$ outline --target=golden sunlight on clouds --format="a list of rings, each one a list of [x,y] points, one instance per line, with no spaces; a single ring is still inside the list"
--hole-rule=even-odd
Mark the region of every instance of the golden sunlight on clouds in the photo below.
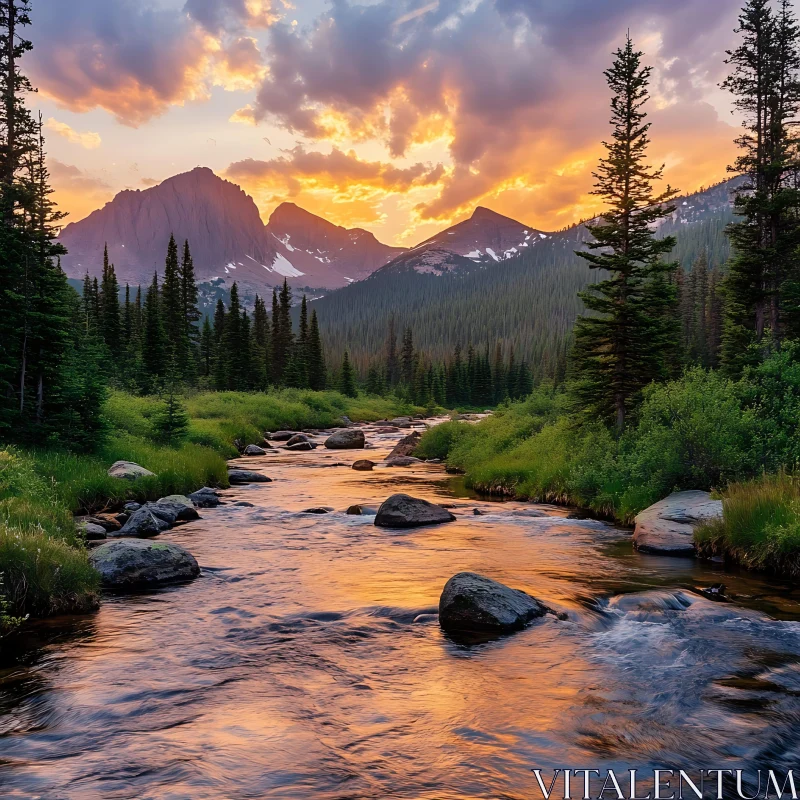
[[[44,127],[70,142],[89,150],[99,148],[102,143],[101,137],[98,133],[89,131],[85,132],[78,132],[66,123],[58,121],[53,117],[49,117]]]
[[[112,199],[114,195],[112,187],[103,180],[92,176],[74,166],[61,162],[51,157],[48,161],[54,193],[53,198],[60,208],[68,212],[70,216],[64,223],[83,218]]]

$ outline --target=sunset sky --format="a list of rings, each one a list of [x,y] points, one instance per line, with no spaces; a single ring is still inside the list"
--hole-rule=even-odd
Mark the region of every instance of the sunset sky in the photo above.
[[[654,69],[651,111],[653,160],[666,163],[669,182],[687,192],[724,178],[734,155],[735,124],[727,95],[716,87],[726,73],[725,50],[734,44],[738,0],[245,0],[32,0],[34,53],[26,57],[25,67],[39,91],[30,104],[43,112],[56,197],[75,221],[127,188],[142,189],[201,164],[237,183],[255,197],[265,221],[277,203],[290,200],[341,225],[366,227],[387,243],[410,245],[465,217],[480,203],[540,229],[555,230],[598,210],[598,201],[588,194],[608,120],[608,94],[602,73],[628,30]]]

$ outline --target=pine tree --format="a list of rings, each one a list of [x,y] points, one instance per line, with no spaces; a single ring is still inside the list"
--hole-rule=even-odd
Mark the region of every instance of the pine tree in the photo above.
[[[386,367],[385,371],[387,385],[391,388],[397,385],[400,374],[400,368],[397,350],[397,340],[394,314],[389,317],[386,347]]]
[[[264,300],[256,294],[253,321],[253,334],[252,341],[254,383],[256,388],[260,390],[266,389],[270,379],[270,325]]]
[[[130,286],[126,282],[125,291],[125,296],[122,320],[122,337],[121,346],[124,353],[128,353],[133,335],[134,323],[133,314],[134,316],[134,309],[131,301],[130,292]]]
[[[218,390],[225,390],[227,386],[228,363],[227,356],[224,346],[226,323],[226,311],[222,299],[218,299],[215,310],[214,324],[213,328],[214,332],[214,354],[213,381],[214,387]]]
[[[214,354],[214,332],[209,319],[206,315],[203,320],[199,349],[200,357],[199,369],[200,377],[205,381],[211,379]]]
[[[321,391],[326,388],[327,375],[323,348],[316,310],[312,310],[308,339],[308,357],[307,361],[308,371],[308,385],[312,390]]]
[[[143,332],[142,353],[145,375],[145,390],[152,392],[158,390],[170,360],[167,338],[162,316],[162,305],[157,272],[155,272],[150,286],[146,294],[143,311]]]
[[[180,269],[181,304],[184,328],[184,334],[179,348],[178,361],[183,380],[190,383],[194,381],[197,371],[197,363],[200,334],[198,323],[202,316],[197,305],[198,299],[198,294],[192,256],[190,250],[189,241],[185,239]]]
[[[357,397],[358,393],[354,373],[349,356],[349,352],[345,349],[339,379],[339,391],[343,394],[349,397]]]
[[[112,361],[108,368],[111,373],[118,363],[123,343],[119,301],[119,287],[114,267],[109,261],[107,243],[104,249],[103,267],[98,301],[100,313],[99,323],[101,335]]]
[[[492,387],[493,403],[497,404],[503,401],[507,395],[507,378],[503,354],[502,344],[497,342],[495,349],[492,367]]]
[[[648,98],[650,68],[641,66],[642,53],[635,51],[629,36],[624,47],[616,51],[614,64],[605,74],[613,95],[611,104],[613,137],[598,168],[594,193],[606,199],[608,207],[599,223],[586,226],[595,240],[577,255],[587,260],[591,268],[604,270],[611,275],[580,295],[592,315],[580,317],[575,326],[574,368],[577,379],[572,391],[582,410],[594,417],[614,422],[618,436],[624,429],[627,417],[635,407],[643,386],[668,374],[670,357],[674,349],[673,332],[667,321],[675,318],[675,291],[664,277],[674,272],[676,266],[660,260],[676,246],[674,237],[656,238],[652,226],[675,209],[667,203],[677,193],[668,187],[659,195],[653,194],[652,183],[661,179],[662,169],[650,169],[645,161],[650,126],[643,108]]]
[[[181,399],[179,392],[181,377],[176,357],[172,355],[170,364],[168,365],[165,377],[165,388],[162,402],[153,417],[152,424],[157,436],[161,441],[170,446],[178,444],[187,434],[189,423],[189,415]]]
[[[372,395],[381,396],[385,394],[386,388],[382,373],[380,367],[374,362],[369,366],[364,387],[366,393]]]
[[[413,342],[413,334],[411,328],[408,328],[404,331],[403,336],[400,361],[401,365],[401,377],[403,384],[407,387],[413,387],[415,372],[415,352]]]
[[[239,390],[243,382],[243,377],[241,371],[241,349],[243,345],[242,336],[242,310],[240,305],[237,282],[233,282],[230,293],[230,303],[226,314],[221,344],[221,350],[220,357],[223,361],[224,366],[223,381],[223,388],[230,390]]]
[[[186,359],[185,324],[182,288],[177,244],[172,234],[168,243],[161,294],[161,312],[168,350],[167,363],[170,363],[174,355],[176,367],[176,374],[182,374]]]

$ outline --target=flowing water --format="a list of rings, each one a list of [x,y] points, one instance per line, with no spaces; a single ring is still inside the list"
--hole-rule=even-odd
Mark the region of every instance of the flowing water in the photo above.
[[[800,592],[757,576],[724,574],[688,560],[634,554],[628,532],[597,521],[570,519],[565,509],[469,498],[439,464],[355,472],[348,465],[365,453],[319,450],[307,453],[274,452],[246,463],[274,477],[274,482],[225,491],[226,504],[164,535],[196,555],[203,573],[195,582],[147,595],[107,597],[95,615],[36,624],[25,652],[0,672],[0,798],[113,798],[540,798],[531,768],[574,767],[785,767],[800,756]],[[565,621],[549,616],[512,636],[472,646],[449,640],[435,618],[440,590],[452,573],[473,570],[527,591],[568,616]],[[375,505],[397,490],[455,506],[456,522],[399,533],[376,528],[372,516],[348,516],[343,511],[354,502]],[[368,430],[372,459],[383,457],[401,434],[376,435]],[[707,601],[695,589],[723,581],[733,602]],[[324,516],[300,513],[313,505],[336,509]],[[540,518],[514,512],[533,508],[547,513]]]

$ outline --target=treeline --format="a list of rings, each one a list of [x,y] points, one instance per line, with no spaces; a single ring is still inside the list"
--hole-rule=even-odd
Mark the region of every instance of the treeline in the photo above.
[[[28,0],[3,0],[0,4],[0,438],[5,441],[58,444],[83,448],[91,444],[100,419],[100,409],[105,396],[103,379],[98,369],[98,355],[82,333],[83,312],[78,294],[70,288],[58,261],[64,250],[55,240],[63,214],[54,206],[46,162],[42,118],[34,118],[24,99],[35,91],[19,66],[21,58],[33,48],[23,33],[30,21]]]
[[[143,298],[140,286],[133,297],[130,286],[125,285],[124,302],[120,303],[120,288],[106,246],[101,280],[84,277],[82,305],[85,336],[101,354],[101,363],[109,382],[134,393],[151,394],[180,387],[239,391],[264,390],[272,386],[323,390],[328,382],[323,346],[315,310],[309,318],[305,294],[300,307],[299,330],[294,334],[291,315],[292,296],[286,280],[280,291],[272,291],[271,316],[262,297],[256,296],[252,314],[241,306],[237,284],[232,285],[228,307],[219,299],[212,319],[202,316],[197,304],[198,295],[190,246],[185,240],[180,257],[177,242],[170,236],[161,282],[157,270]]]

